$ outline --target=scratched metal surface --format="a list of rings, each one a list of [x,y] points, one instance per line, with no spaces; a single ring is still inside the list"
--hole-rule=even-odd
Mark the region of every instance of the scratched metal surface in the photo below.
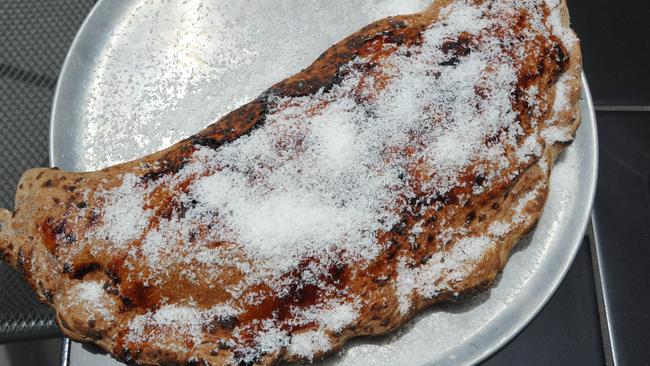
[[[387,16],[417,11],[427,6],[429,0],[283,0],[249,0],[236,2],[224,0],[155,1],[130,0],[126,1],[100,1],[83,26],[68,56],[57,88],[52,118],[50,155],[53,165],[72,170],[91,170],[134,158],[167,146],[201,129],[225,113],[253,98],[275,82],[295,73],[309,64],[327,47],[371,21]],[[535,231],[520,243],[497,285],[490,291],[461,304],[435,306],[393,334],[378,338],[353,340],[341,351],[323,361],[320,365],[462,365],[476,363],[504,345],[534,317],[554,292],[569,267],[580,244],[592,204],[596,180],[597,158],[596,124],[587,84],[583,77],[582,123],[574,143],[561,155],[552,175],[550,192],[544,213]],[[70,365],[113,365],[120,364],[91,346],[73,343],[70,350]]]

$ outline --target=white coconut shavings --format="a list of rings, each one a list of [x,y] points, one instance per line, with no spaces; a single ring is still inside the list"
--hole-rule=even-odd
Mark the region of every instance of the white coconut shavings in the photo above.
[[[547,144],[551,145],[557,142],[567,142],[572,140],[571,130],[569,127],[561,126],[549,126],[541,131],[540,134]]]
[[[311,361],[315,355],[319,352],[325,351],[331,349],[331,343],[329,337],[322,330],[317,330],[313,331],[308,331],[292,335],[291,341],[287,349],[290,354],[296,355],[307,359]]]
[[[487,237],[464,237],[457,241],[450,250],[435,253],[426,264],[416,267],[410,268],[404,260],[400,261],[397,270],[398,274],[395,289],[398,296],[400,313],[405,314],[410,310],[414,293],[418,293],[428,299],[435,296],[444,290],[451,290],[454,282],[463,279],[474,270],[476,263],[486,252],[490,248],[496,243]]]
[[[569,88],[574,77],[564,73],[558,80],[555,85],[555,97],[552,109],[553,114],[550,121],[550,125],[541,131],[540,135],[548,145],[558,142],[570,142],[573,138],[571,129],[567,126],[556,125],[561,119],[565,118],[564,114],[568,113],[571,107],[570,92],[571,92]]]
[[[523,144],[517,149],[516,154],[520,161],[525,162],[529,162],[532,157],[539,157],[542,152],[542,147],[539,142],[537,135],[530,135],[525,139]]]
[[[518,199],[516,204],[512,210],[512,218],[511,222],[497,221],[493,222],[488,228],[488,233],[497,239],[502,237],[511,232],[511,231],[530,217],[524,211],[527,205],[533,200],[537,198],[540,193],[540,191],[543,187],[543,184],[538,184],[531,190]],[[546,159],[540,159],[540,166],[544,169],[541,165],[546,164]]]
[[[422,225],[424,224],[424,220],[420,220],[415,224],[411,230],[411,234],[415,236],[418,236],[424,231]]]
[[[555,85],[555,97],[553,107],[553,111],[556,112],[565,111],[569,106],[570,101],[569,98],[570,91],[569,88],[570,84],[574,77],[564,73],[558,80]]]
[[[547,172],[549,167],[548,157],[544,156],[538,161],[538,163],[539,167],[543,170],[541,171]]]
[[[267,353],[273,353],[288,345],[290,341],[290,337],[286,331],[281,330],[275,326],[270,321],[266,321],[267,324],[262,327],[266,330],[257,337],[257,349],[252,349],[248,352],[248,356],[252,359],[259,354],[260,351]],[[243,361],[247,361],[245,357]]]
[[[266,320],[262,322],[262,330],[256,339],[257,348],[252,349],[242,349],[243,361],[254,359],[261,349],[264,353],[272,353],[286,346],[290,354],[311,360],[316,353],[330,349],[330,341],[327,332],[338,332],[356,320],[358,316],[359,301],[348,302],[332,300],[324,305],[317,305],[305,308],[296,308],[292,310],[293,317],[291,325],[304,325],[314,323],[319,324],[319,328],[296,334],[290,335],[285,331],[279,329],[272,320]]]
[[[547,20],[554,34],[561,40],[565,47],[569,50],[575,46],[578,41],[578,39],[574,32],[566,25],[563,24],[562,14],[560,4],[561,6],[561,0],[547,0],[546,2],[551,10]]]
[[[254,338],[254,346],[250,344],[237,346],[238,358],[239,363],[252,363],[256,361],[261,354],[271,354],[280,350],[289,345],[292,336],[286,331],[279,328],[274,320],[270,319],[266,319],[256,323],[259,327]],[[225,340],[225,343],[237,345],[236,340],[242,339],[242,331],[248,331],[251,329],[243,329],[236,327],[233,333],[233,340]]]
[[[537,85],[533,85],[525,91],[525,100],[527,104],[533,108],[533,115],[538,118],[541,116],[541,112],[538,102],[537,104],[537,99],[539,96],[540,91]],[[533,123],[536,125],[537,121],[536,119],[532,119]]]
[[[312,322],[316,322],[323,325],[323,330],[334,332],[338,332],[352,323],[357,319],[360,306],[359,301],[351,302],[332,300],[324,305],[317,305],[306,308],[297,308],[292,312],[295,317],[296,324],[307,324]]]
[[[410,234],[408,238],[409,243],[414,247],[415,247],[417,238],[424,230],[423,231],[422,225],[424,224],[424,220],[420,220],[414,225],[410,231]]]
[[[513,210],[513,216],[512,221],[513,225],[518,225],[522,223],[528,219],[529,215],[525,211],[528,204],[539,196],[540,192],[546,184],[540,181],[532,190],[525,193],[522,197],[518,199],[517,204]]]
[[[144,188],[138,188],[139,184],[139,178],[133,174],[125,174],[122,178],[122,185],[116,188],[106,192],[100,193],[100,197],[104,198],[105,202],[103,210],[103,221],[94,234],[97,238],[109,241],[119,248],[124,248],[128,245],[130,241],[137,239],[141,236],[148,223],[148,219],[153,215],[153,211],[143,209],[145,196]]]
[[[497,238],[502,237],[508,233],[511,229],[511,225],[508,223],[501,221],[495,221],[489,226],[488,231],[489,234]]]
[[[134,317],[129,323],[129,332],[126,338],[129,341],[140,341],[144,339],[161,339],[160,334],[156,332],[164,327],[164,338],[171,337],[174,339],[184,339],[189,338],[196,344],[201,343],[203,333],[202,328],[214,321],[226,317],[232,317],[239,314],[238,310],[228,305],[216,305],[209,309],[201,309],[194,305],[183,305],[171,304],[161,307],[160,309],[151,311],[146,314]]]
[[[240,356],[240,361],[247,362],[251,362],[257,359],[260,354],[270,354],[286,347],[288,351],[294,355],[308,359],[313,359],[314,354],[322,350],[329,350],[329,339],[323,328],[304,332],[301,334],[290,334],[286,331],[279,328],[274,320],[267,319],[260,322],[260,329],[255,337],[255,347],[245,346],[238,349]],[[239,339],[241,335],[238,327],[234,332],[233,339]],[[305,317],[300,324],[305,324]],[[328,347],[322,348],[326,344]]]
[[[72,299],[70,303],[71,307],[81,305],[90,319],[108,321],[114,320],[113,311],[110,309],[115,306],[115,300],[105,294],[102,283],[94,281],[85,281],[74,285],[70,290],[68,296]]]

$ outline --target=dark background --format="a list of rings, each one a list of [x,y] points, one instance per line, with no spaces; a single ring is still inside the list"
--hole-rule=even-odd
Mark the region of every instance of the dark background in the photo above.
[[[621,365],[650,365],[650,197],[650,3],[642,0],[615,1],[595,0],[568,0],[573,26],[582,41],[584,66],[596,107],[599,132],[600,154],[599,182],[593,216],[594,234],[585,239],[571,270],[557,292],[536,319],[506,347],[486,361],[484,365],[598,365],[607,363]],[[28,168],[48,165],[48,132],[51,103],[59,71],[68,48],[83,19],[93,6],[93,0],[0,0],[0,207],[12,207],[15,186],[22,172]],[[59,336],[49,311],[36,303],[33,296],[12,270],[0,264],[0,342]],[[5,345],[9,357],[4,360],[0,349],[0,361],[18,365],[38,365],[45,361],[39,355],[45,343],[30,342]]]

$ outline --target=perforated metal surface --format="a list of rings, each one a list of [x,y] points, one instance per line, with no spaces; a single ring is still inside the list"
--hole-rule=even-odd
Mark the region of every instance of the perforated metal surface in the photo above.
[[[59,71],[69,46],[83,20],[94,4],[93,0],[0,0],[0,207],[12,208],[16,185],[24,169],[48,165],[48,143],[49,117],[54,89]],[[38,303],[32,291],[17,272],[0,262],[0,341],[56,335],[57,331],[52,314],[48,308]]]

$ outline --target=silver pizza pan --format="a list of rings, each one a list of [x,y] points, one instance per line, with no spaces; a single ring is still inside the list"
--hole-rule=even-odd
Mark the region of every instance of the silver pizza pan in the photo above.
[[[101,0],[95,7],[81,28],[66,59],[57,87],[51,122],[50,158],[53,165],[67,170],[88,171],[129,160],[164,147],[203,128],[230,110],[252,99],[271,85],[299,71],[311,63],[326,48],[369,22],[388,16],[419,11],[428,5],[431,0],[250,0],[240,1],[218,0]],[[588,221],[595,190],[597,171],[596,121],[587,83],[583,76],[582,123],[575,140],[560,157],[552,174],[548,201],[537,229],[518,245],[496,287],[478,297],[460,304],[434,306],[398,331],[385,337],[354,340],[341,351],[319,363],[325,365],[473,365],[500,348],[516,335],[542,308],[564,277],[579,247]],[[117,361],[93,347],[73,343],[70,349],[70,365],[120,365]]]

